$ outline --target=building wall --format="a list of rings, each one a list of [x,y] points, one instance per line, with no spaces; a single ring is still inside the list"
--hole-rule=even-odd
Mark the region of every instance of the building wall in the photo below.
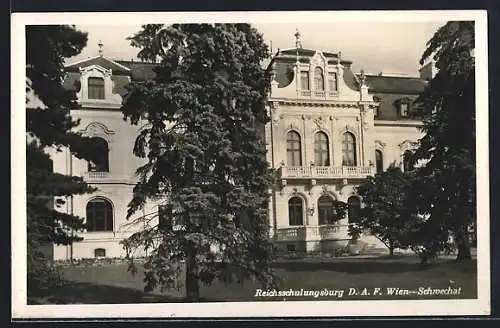
[[[378,94],[383,99],[377,104],[365,85],[358,90],[353,89],[354,77],[348,66],[328,62],[324,55],[315,52],[309,63],[302,61],[289,82],[279,86],[277,82],[273,84],[269,101],[270,122],[261,130],[266,141],[267,159],[272,167],[279,169],[282,175],[279,185],[273,190],[269,207],[269,225],[271,236],[286,239],[277,246],[286,252],[291,242],[297,251],[328,251],[346,244],[349,239],[347,232],[348,218],[343,219],[334,226],[318,226],[318,198],[326,194],[336,200],[346,202],[350,196],[355,195],[355,188],[368,174],[374,174],[375,149],[382,151],[384,170],[392,164],[401,165],[403,152],[412,147],[412,143],[421,137],[417,122],[406,119],[399,121],[394,101],[405,95],[389,96]],[[81,176],[99,190],[92,194],[76,196],[68,200],[63,210],[85,218],[87,202],[99,196],[110,201],[113,207],[114,231],[102,232],[84,232],[80,234],[84,239],[71,246],[55,246],[53,252],[55,259],[82,258],[92,258],[96,248],[105,248],[107,257],[121,257],[126,254],[119,242],[134,232],[144,228],[143,224],[129,225],[138,216],[157,213],[157,203],[147,204],[142,212],[136,214],[128,221],[126,217],[128,205],[133,195],[133,188],[137,180],[133,173],[145,161],[133,155],[134,140],[143,126],[133,126],[124,120],[120,110],[121,98],[116,89],[116,82],[110,68],[104,68],[98,65],[114,66],[102,58],[82,70],[82,84],[90,76],[104,76],[107,84],[115,81],[114,88],[106,84],[106,99],[98,101],[87,99],[84,86],[77,92],[83,108],[72,111],[73,118],[81,120],[77,130],[85,135],[104,138],[109,144],[109,172],[105,174],[89,174],[86,161],[72,158],[67,150],[53,154],[54,170],[64,174]],[[359,175],[339,176],[318,179],[311,177],[297,179],[287,176],[287,133],[292,129],[301,136],[301,158],[303,167],[310,168],[315,159],[314,148],[314,136],[319,130],[328,136],[330,167],[342,169],[342,136],[346,131],[355,135],[357,166],[363,170]],[[317,100],[314,90],[304,93],[299,90],[298,70],[312,70],[319,65],[326,72],[336,72],[338,76],[338,89],[333,94],[325,91]],[[288,202],[293,195],[303,198],[304,227],[289,227]],[[391,112],[374,119],[373,107],[378,105],[387,108],[391,107]],[[384,247],[374,236],[364,235],[363,240],[368,244]],[[153,219],[149,224],[154,226],[158,220]],[[314,77],[311,73],[311,88]],[[146,253],[141,250],[138,255]]]
[[[68,150],[53,154],[54,171],[83,177],[91,186],[99,188],[93,194],[75,195],[72,200],[67,199],[64,211],[86,219],[86,207],[88,202],[95,198],[104,198],[112,204],[113,212],[113,231],[90,232],[86,231],[77,234],[85,239],[73,244],[72,248],[73,258],[93,258],[95,248],[105,248],[107,257],[119,257],[124,256],[125,252],[119,242],[141,228],[143,224],[132,224],[135,219],[144,214],[150,214],[158,211],[155,203],[148,204],[143,211],[138,212],[129,219],[126,218],[128,205],[133,196],[133,188],[136,182],[135,171],[145,161],[133,155],[133,148],[135,139],[142,126],[133,126],[128,122],[123,120],[123,115],[119,110],[109,109],[80,109],[72,112],[72,118],[80,120],[80,124],[75,130],[82,131],[84,135],[103,138],[108,142],[109,152],[109,171],[103,175],[94,176],[88,172],[88,161],[71,157]],[[69,259],[71,255],[71,246],[54,246],[54,259]],[[149,224],[156,224],[155,219]]]
[[[403,155],[405,151],[414,148],[413,143],[419,140],[423,135],[419,128],[420,125],[416,122],[410,125],[405,124],[397,121],[389,121],[385,122],[375,122],[374,134],[375,144],[375,148],[383,152],[383,168],[386,169],[391,165],[402,168]]]

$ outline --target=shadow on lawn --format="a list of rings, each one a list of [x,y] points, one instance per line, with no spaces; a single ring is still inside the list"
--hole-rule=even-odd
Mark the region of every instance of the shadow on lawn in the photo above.
[[[88,283],[86,282],[65,282],[60,286],[52,290],[45,293],[46,297],[40,295],[28,299],[28,304],[118,304],[141,303],[168,303],[191,302],[193,301],[186,298],[159,295],[146,293],[136,289]],[[208,302],[208,299],[201,299],[197,302]]]
[[[272,268],[277,268],[289,271],[330,271],[347,273],[352,274],[383,273],[392,274],[413,271],[420,271],[424,269],[420,263],[416,262],[390,261],[371,260],[365,259],[362,261],[357,262],[351,261],[318,261],[310,262],[288,261],[274,263]]]

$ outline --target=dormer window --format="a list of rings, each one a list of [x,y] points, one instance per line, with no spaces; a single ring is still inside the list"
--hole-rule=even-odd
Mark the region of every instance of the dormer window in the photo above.
[[[91,99],[105,99],[104,79],[99,77],[89,77],[88,80],[88,98]]]
[[[320,67],[316,67],[314,71],[314,86],[316,91],[324,91],[324,80],[323,71]]]
[[[409,115],[411,103],[410,99],[406,98],[404,98],[399,100],[398,99],[397,105],[399,117],[409,117]]]
[[[337,74],[333,72],[329,72],[331,73],[328,73],[329,91],[330,93],[334,93],[337,92],[338,88],[337,81]]]
[[[400,116],[403,117],[408,117],[409,113],[409,108],[408,103],[401,103],[400,106]]]
[[[309,79],[309,72],[307,71],[301,71],[300,73],[301,89],[306,91],[310,90]]]
[[[374,115],[374,117],[378,117],[379,115],[379,108],[380,110],[379,106],[375,106],[373,109]],[[381,99],[380,97],[376,96],[373,97],[374,102],[380,103]]]

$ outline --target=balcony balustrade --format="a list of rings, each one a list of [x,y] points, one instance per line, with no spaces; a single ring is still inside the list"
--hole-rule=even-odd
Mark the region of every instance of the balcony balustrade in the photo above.
[[[325,178],[365,178],[375,173],[373,167],[355,166],[295,166],[291,167],[280,167],[280,176],[284,179],[301,179],[308,178],[312,179]]]
[[[100,172],[97,171],[93,172],[85,172],[84,174],[84,178],[87,180],[101,180],[105,179],[109,177],[109,172]]]
[[[134,183],[136,180],[133,175],[124,174],[107,172],[99,172],[82,172],[81,175],[86,182],[92,183],[107,182],[130,183]]]
[[[276,232],[276,241],[297,241],[320,240],[332,240],[344,238],[347,234],[347,229],[348,225],[332,224],[330,225],[299,226],[292,227],[278,228]]]
[[[279,241],[301,241],[305,240],[305,226],[298,226],[294,227],[278,228],[276,232],[276,240]]]

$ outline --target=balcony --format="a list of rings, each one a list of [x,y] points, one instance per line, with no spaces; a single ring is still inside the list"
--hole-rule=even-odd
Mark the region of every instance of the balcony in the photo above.
[[[345,239],[347,235],[347,229],[348,225],[334,224],[329,225],[301,226],[281,228],[276,229],[276,241],[280,242],[289,241],[305,241],[324,240],[328,240]]]
[[[284,166],[280,168],[280,177],[283,179],[332,179],[359,178],[366,178],[367,176],[374,175],[374,167],[354,166],[300,166],[288,167]]]
[[[306,236],[305,232],[306,232],[305,226],[295,226],[297,227],[278,228],[276,232],[276,241],[304,241]]]
[[[103,182],[108,183],[135,183],[137,180],[133,175],[107,172],[99,172],[82,172],[81,175],[86,182],[91,183],[99,183]]]
[[[325,91],[321,91],[313,90],[315,91],[307,90],[301,90],[300,92],[300,96],[305,98],[314,99],[316,98],[323,99],[326,97],[326,93]],[[329,96],[333,96],[331,95],[328,93]]]
[[[97,172],[85,172],[84,175],[85,180],[91,181],[100,180],[104,180],[108,178],[109,174],[109,172],[99,172],[95,171]]]

